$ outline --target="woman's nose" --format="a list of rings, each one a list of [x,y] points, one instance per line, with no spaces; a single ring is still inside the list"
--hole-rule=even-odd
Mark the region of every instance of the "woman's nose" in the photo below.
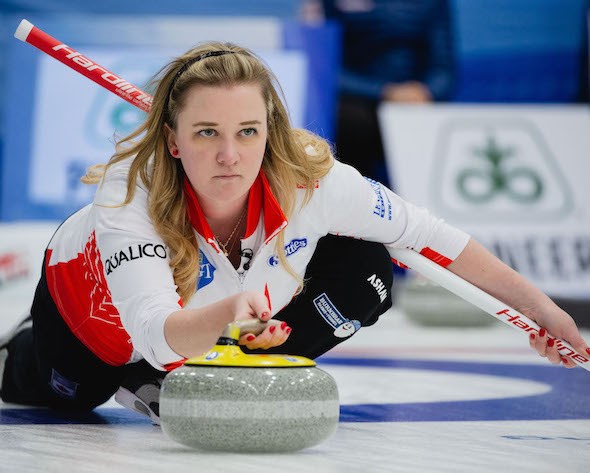
[[[221,145],[217,153],[217,163],[224,165],[229,166],[233,165],[237,163],[239,159],[239,154],[238,149],[235,142],[230,139],[226,139],[221,142]]]

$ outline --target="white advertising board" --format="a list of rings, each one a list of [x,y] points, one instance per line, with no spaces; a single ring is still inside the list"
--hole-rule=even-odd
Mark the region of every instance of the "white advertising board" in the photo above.
[[[381,107],[379,113],[389,174],[395,191],[405,199],[428,208],[435,214],[468,232],[505,262],[530,279],[548,294],[558,297],[590,299],[590,108],[585,106],[461,105],[404,106],[388,104]]]

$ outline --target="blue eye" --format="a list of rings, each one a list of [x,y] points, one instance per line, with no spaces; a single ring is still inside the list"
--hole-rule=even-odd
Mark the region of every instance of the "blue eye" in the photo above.
[[[200,136],[209,137],[214,136],[215,132],[215,130],[213,129],[203,129],[198,132]]]
[[[242,131],[241,133],[245,136],[252,136],[257,133],[257,130],[254,128],[247,128],[243,130]]]

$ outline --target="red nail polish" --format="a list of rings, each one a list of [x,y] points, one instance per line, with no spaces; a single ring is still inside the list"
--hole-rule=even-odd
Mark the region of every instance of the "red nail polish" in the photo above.
[[[290,334],[290,333],[292,330],[291,326],[290,328],[289,326],[286,330],[286,333],[289,334]]]
[[[248,341],[253,341],[256,337],[253,335],[251,334],[247,336],[246,339]]]
[[[550,338],[549,338],[547,342],[547,346],[549,347],[553,347],[555,342],[555,340]]]
[[[273,325],[269,327],[269,331],[271,334],[274,333],[274,332],[276,328],[277,327]]]
[[[280,326],[282,330],[285,330],[286,326],[287,328],[287,323],[283,321]]]
[[[541,328],[539,332],[539,336],[542,337],[544,337],[546,334],[546,330],[543,328]]]
[[[590,348],[586,348],[586,352],[590,355]]]
[[[536,336],[534,333],[531,333],[530,335],[530,339],[533,340],[535,340]]]
[[[563,364],[567,364],[568,363],[568,359],[564,357],[562,357],[561,360]]]

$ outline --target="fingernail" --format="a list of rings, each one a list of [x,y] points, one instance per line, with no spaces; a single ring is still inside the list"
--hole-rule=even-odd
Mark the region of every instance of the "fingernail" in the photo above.
[[[283,321],[280,326],[282,330],[285,330],[286,326],[287,328],[287,323]]]
[[[533,340],[535,340],[536,337],[534,333],[531,333],[530,335],[530,339]]]
[[[247,336],[246,339],[248,341],[253,341],[256,337],[253,335],[251,334]]]
[[[261,318],[265,318],[265,319],[270,317],[270,312],[266,311],[262,313]]]
[[[590,355],[590,348],[586,348],[586,352]]]
[[[568,363],[568,359],[564,357],[562,357],[561,360],[563,364],[567,364]]]
[[[550,339],[552,338],[548,339],[547,344],[548,347],[553,347],[554,345],[554,341],[555,343],[554,339]]]
[[[290,334],[290,333],[292,330],[291,326],[290,328],[289,326],[286,330],[286,333],[289,334]]]
[[[546,330],[543,328],[541,328],[539,332],[539,336],[542,337],[544,337],[546,334]]]
[[[277,327],[273,325],[269,327],[269,331],[271,334],[274,333],[274,332],[276,328]]]

